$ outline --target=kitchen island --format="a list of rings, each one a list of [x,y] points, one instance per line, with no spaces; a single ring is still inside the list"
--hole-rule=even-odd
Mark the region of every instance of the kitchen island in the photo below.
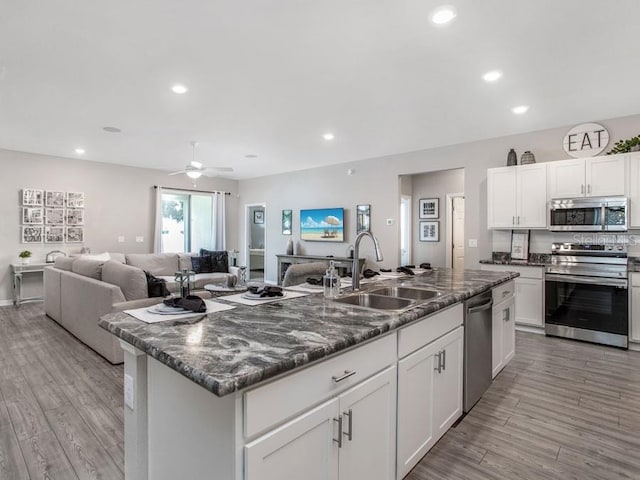
[[[238,306],[234,310],[213,314],[194,323],[170,321],[148,325],[122,312],[101,318],[99,325],[121,338],[125,354],[125,472],[128,479],[185,478],[239,479],[277,478],[283,467],[305,472],[305,478],[353,478],[363,462],[356,462],[360,448],[370,459],[381,458],[380,465],[369,459],[377,478],[396,478],[396,413],[396,393],[400,399],[399,374],[403,362],[415,355],[437,360],[437,371],[457,397],[461,397],[461,359],[462,301],[514,278],[518,273],[438,269],[423,275],[376,282],[376,286],[399,284],[443,292],[437,299],[401,312],[385,312],[326,301],[320,293],[253,307]],[[455,409],[439,427],[446,428],[462,413],[455,400]],[[363,398],[372,399],[356,418],[354,407]],[[450,355],[436,343],[447,340],[455,347]],[[360,431],[360,442],[351,441]],[[307,438],[308,442],[295,443],[298,438]],[[364,434],[371,425],[380,427]],[[377,438],[385,442],[362,442]],[[309,448],[314,442],[323,448]]]

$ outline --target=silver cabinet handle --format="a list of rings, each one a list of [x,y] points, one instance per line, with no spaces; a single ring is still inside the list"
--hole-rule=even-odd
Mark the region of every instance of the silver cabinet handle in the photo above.
[[[434,355],[434,357],[437,356],[437,367],[434,367],[434,370],[437,370],[438,373],[441,373],[442,369],[442,360],[441,356],[442,352],[438,352],[438,353]]]
[[[508,296],[511,292],[508,290],[502,292],[502,297],[504,297]]]
[[[338,437],[336,440],[335,438],[332,440],[338,444],[338,448],[342,448],[343,425],[343,418],[341,414],[337,419],[335,417],[333,420],[338,423]]]
[[[446,370],[446,349],[442,351],[442,355],[443,363],[442,370]]]
[[[510,320],[510,311],[509,309],[505,309],[504,312],[503,317],[504,315],[504,320],[505,322],[509,322]]]
[[[584,184],[581,184],[581,194],[584,194]]]
[[[338,377],[336,376],[332,376],[332,380],[336,383],[338,383],[356,374],[357,373],[354,369],[353,371],[345,370],[343,375],[342,375]]]
[[[343,412],[344,416],[348,417],[348,432],[347,432],[342,433],[346,436],[349,441],[352,441],[353,420],[353,416],[352,409],[349,409],[348,412]]]

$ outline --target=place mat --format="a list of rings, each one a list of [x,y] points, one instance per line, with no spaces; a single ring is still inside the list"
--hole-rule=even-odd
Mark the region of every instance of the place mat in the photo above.
[[[292,286],[284,287],[287,291],[295,290],[296,291],[311,293],[323,293],[324,288],[321,284],[316,286],[305,283],[301,284]]]
[[[244,305],[253,306],[296,298],[309,295],[308,293],[291,291],[288,291],[284,297],[263,297],[267,300],[255,300],[251,299],[243,298],[243,294],[230,295],[220,298],[221,300],[234,302],[239,303]]]
[[[168,314],[157,314],[149,312],[149,307],[137,308],[139,309],[124,310],[124,312],[146,323],[156,323],[166,321],[170,321],[187,319],[199,317],[203,317],[208,314],[232,309],[236,307],[220,303],[209,300],[205,300],[205,302],[207,309],[206,313],[186,312],[188,313],[167,315]]]
[[[406,276],[409,275],[403,272],[380,272],[380,275],[378,275],[382,278],[397,278],[402,276]]]

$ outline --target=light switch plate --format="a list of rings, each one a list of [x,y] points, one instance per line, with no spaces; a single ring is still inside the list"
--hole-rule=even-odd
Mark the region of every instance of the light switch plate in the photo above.
[[[125,374],[124,377],[124,397],[125,405],[129,407],[132,410],[134,410],[134,403],[135,399],[134,390],[134,380],[132,376]]]
[[[125,241],[125,237],[123,236],[118,236],[117,239],[118,243],[124,243]]]
[[[477,239],[469,239],[468,244],[470,248],[477,248],[478,244],[478,243]]]
[[[137,243],[141,243],[144,242],[144,237],[142,236],[136,236],[136,241]]]

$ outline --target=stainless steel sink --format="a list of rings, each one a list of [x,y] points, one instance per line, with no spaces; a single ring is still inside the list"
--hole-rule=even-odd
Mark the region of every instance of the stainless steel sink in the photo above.
[[[389,297],[396,297],[416,300],[420,302],[433,299],[443,294],[440,292],[434,290],[400,286],[378,288],[369,292],[369,293],[375,295],[381,295]]]
[[[401,298],[390,296],[378,295],[367,293],[361,293],[338,298],[334,300],[335,302],[374,309],[381,310],[401,310],[411,306],[415,303],[413,300],[406,298]]]

